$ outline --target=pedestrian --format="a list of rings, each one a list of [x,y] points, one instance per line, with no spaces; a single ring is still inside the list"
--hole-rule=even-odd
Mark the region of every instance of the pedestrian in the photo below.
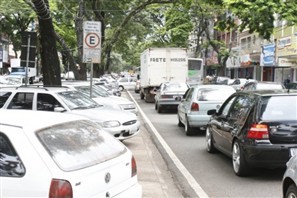
[[[287,89],[289,87],[287,87],[290,82],[290,76],[288,76],[284,81],[284,85]]]

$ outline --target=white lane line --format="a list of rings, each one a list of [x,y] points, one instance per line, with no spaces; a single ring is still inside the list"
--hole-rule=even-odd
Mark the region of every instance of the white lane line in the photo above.
[[[165,141],[154,126],[153,125],[147,116],[146,116],[129,91],[127,91],[127,92],[137,107],[142,116],[150,127],[162,146],[164,146],[163,147],[176,166],[184,176],[192,188],[199,197],[207,198],[209,197],[199,184],[198,184],[194,178],[184,166],[177,157]]]

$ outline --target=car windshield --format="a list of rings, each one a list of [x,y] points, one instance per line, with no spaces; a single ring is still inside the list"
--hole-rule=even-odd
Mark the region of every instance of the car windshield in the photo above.
[[[176,83],[174,84],[165,84],[163,90],[164,91],[185,91],[189,88],[188,87],[186,84],[182,83]]]
[[[101,97],[106,97],[110,95],[108,93],[107,95],[105,90],[101,90],[96,87],[98,86],[93,86],[92,89],[92,98]],[[90,95],[90,86],[76,86],[75,88],[79,91],[88,96]]]
[[[235,90],[233,89],[215,88],[200,88],[197,93],[197,100],[202,101],[211,101],[226,100],[229,96],[235,92]]]
[[[68,107],[69,108],[72,110],[77,109],[83,109],[94,108],[100,106],[97,103],[87,96],[78,92],[79,91],[65,91],[63,92],[58,93],[58,94],[60,97]]]
[[[55,162],[62,170],[67,171],[71,171],[95,165],[106,161],[114,158],[120,155],[126,151],[125,147],[118,141],[115,141],[113,136],[107,133],[100,130],[98,125],[93,122],[86,120],[79,120],[81,121],[70,122],[62,124],[49,127],[41,130],[36,133],[38,138],[44,146],[52,158]]]
[[[264,121],[271,120],[297,120],[297,96],[276,96],[272,97],[265,97],[262,103],[261,112],[260,111],[261,116],[261,120],[266,120]]]

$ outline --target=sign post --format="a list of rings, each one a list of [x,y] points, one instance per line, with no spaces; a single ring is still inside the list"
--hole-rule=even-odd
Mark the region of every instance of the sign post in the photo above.
[[[90,85],[90,97],[92,97],[92,88],[93,68],[93,63],[100,63],[101,61],[101,22],[95,21],[85,21],[83,25],[84,29],[83,48],[83,58],[82,62],[85,63],[91,63]]]

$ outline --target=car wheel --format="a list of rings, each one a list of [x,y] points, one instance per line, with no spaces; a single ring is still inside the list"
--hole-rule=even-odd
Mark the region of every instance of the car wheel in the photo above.
[[[193,135],[193,129],[189,124],[187,117],[186,118],[185,131],[186,135],[188,136]]]
[[[158,108],[158,106],[156,102],[155,104],[155,110],[159,109]]]
[[[241,176],[246,176],[248,174],[249,170],[249,168],[244,158],[243,151],[238,141],[239,140],[235,140],[235,141],[232,148],[232,155],[233,169],[236,175]]]
[[[297,188],[295,184],[291,184],[288,188],[285,195],[285,198],[296,198],[297,196]]]
[[[119,86],[119,91],[124,91],[124,87],[123,86]]]
[[[162,113],[163,109],[160,105],[157,105],[157,111],[158,113]]]
[[[178,126],[181,127],[183,126],[183,124],[180,119],[180,117],[181,116],[177,115],[178,119]]]
[[[216,149],[213,143],[213,138],[209,128],[207,126],[206,133],[206,141],[207,151],[210,153],[215,153],[216,151]]]

